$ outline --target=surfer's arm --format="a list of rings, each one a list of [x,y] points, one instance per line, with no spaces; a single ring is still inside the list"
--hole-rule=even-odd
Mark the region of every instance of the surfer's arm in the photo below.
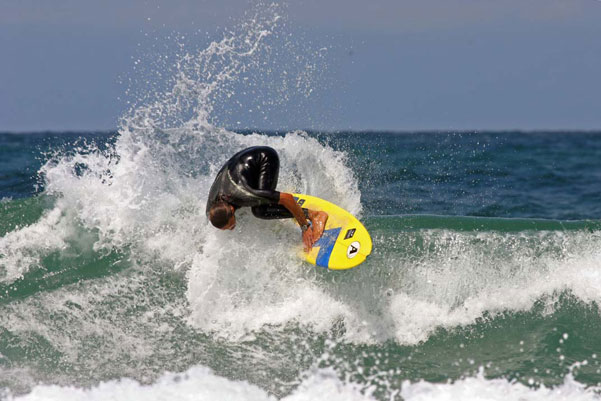
[[[288,193],[280,192],[279,204],[283,205],[287,209],[291,212],[301,227],[304,226],[308,226],[309,223],[301,207],[297,204],[292,195],[292,194]]]
[[[280,192],[279,204],[283,205],[287,209],[291,212],[303,230],[303,242],[305,247],[305,251],[309,251],[312,247],[313,242],[313,232],[309,229],[309,223],[301,207],[297,204],[292,195],[293,194],[288,193]]]

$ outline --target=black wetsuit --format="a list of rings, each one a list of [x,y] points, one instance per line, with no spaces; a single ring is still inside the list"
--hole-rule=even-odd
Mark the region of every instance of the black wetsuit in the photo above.
[[[254,215],[259,218],[265,219],[290,218],[294,216],[283,206],[278,204],[280,196],[279,192],[275,190],[277,184],[279,169],[279,157],[273,148],[265,146],[255,146],[243,150],[235,154],[222,168],[217,175],[209,193],[206,211],[207,216],[212,205],[222,200],[232,205],[237,209],[241,207],[251,207]]]

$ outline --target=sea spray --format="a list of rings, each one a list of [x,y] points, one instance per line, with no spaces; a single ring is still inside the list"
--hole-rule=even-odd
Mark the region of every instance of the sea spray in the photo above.
[[[211,227],[204,216],[206,197],[215,172],[235,151],[257,144],[273,146],[280,155],[282,168],[278,189],[289,191],[301,191],[328,198],[357,214],[361,211],[360,194],[355,176],[346,165],[346,155],[325,146],[301,131],[284,136],[242,135],[214,126],[209,116],[216,101],[252,64],[257,67],[264,45],[279,19],[270,5],[258,21],[253,19],[242,24],[242,28],[195,55],[185,54],[180,61],[170,89],[157,95],[151,102],[137,106],[123,118],[118,135],[106,148],[83,146],[54,155],[39,171],[45,182],[42,197],[52,200],[38,221],[8,232],[0,243],[3,280],[9,298],[0,317],[2,331],[19,343],[12,354],[10,372],[26,368],[28,374],[0,383],[21,391],[33,380],[67,383],[75,376],[80,385],[114,377],[133,376],[143,381],[153,378],[166,369],[183,370],[194,360],[209,362],[224,345],[219,338],[236,342],[269,325],[284,328],[295,322],[314,324],[318,331],[328,331],[332,321],[350,313],[321,291],[313,269],[302,264],[295,254],[300,243],[299,230],[290,222],[258,222],[246,212],[240,215],[240,229],[228,236]],[[313,314],[305,305],[323,297],[323,313]],[[29,343],[38,350],[40,358],[28,363]],[[245,372],[244,376],[256,382],[255,372]],[[254,352],[241,354],[240,362],[251,357]],[[253,318],[260,310],[265,312],[260,319]],[[72,260],[80,266],[69,269]]]

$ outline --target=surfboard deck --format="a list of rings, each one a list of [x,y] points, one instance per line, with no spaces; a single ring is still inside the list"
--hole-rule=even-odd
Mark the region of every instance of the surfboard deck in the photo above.
[[[323,235],[313,246],[312,250],[308,253],[301,250],[299,255],[309,263],[333,270],[341,270],[350,269],[362,263],[372,251],[372,241],[369,233],[360,221],[347,211],[332,203],[317,197],[303,194],[293,194],[294,200],[303,208],[327,212],[328,218]]]

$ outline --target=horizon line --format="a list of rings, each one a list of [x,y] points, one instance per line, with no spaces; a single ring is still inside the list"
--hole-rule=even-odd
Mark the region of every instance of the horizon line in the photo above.
[[[559,128],[545,129],[522,129],[518,128],[502,129],[310,129],[306,128],[286,129],[271,129],[249,128],[240,129],[224,128],[229,131],[244,134],[254,133],[277,134],[283,134],[300,131],[312,134],[340,134],[344,133],[349,134],[374,133],[393,134],[413,134],[436,133],[468,133],[472,134],[487,133],[515,133],[532,134],[547,133],[551,134],[572,133],[601,133],[601,128],[591,129],[563,129]],[[59,130],[54,129],[42,130],[0,130],[0,134],[16,135],[39,134],[116,134],[120,130],[116,128],[114,129],[95,129],[77,130],[73,129]]]

